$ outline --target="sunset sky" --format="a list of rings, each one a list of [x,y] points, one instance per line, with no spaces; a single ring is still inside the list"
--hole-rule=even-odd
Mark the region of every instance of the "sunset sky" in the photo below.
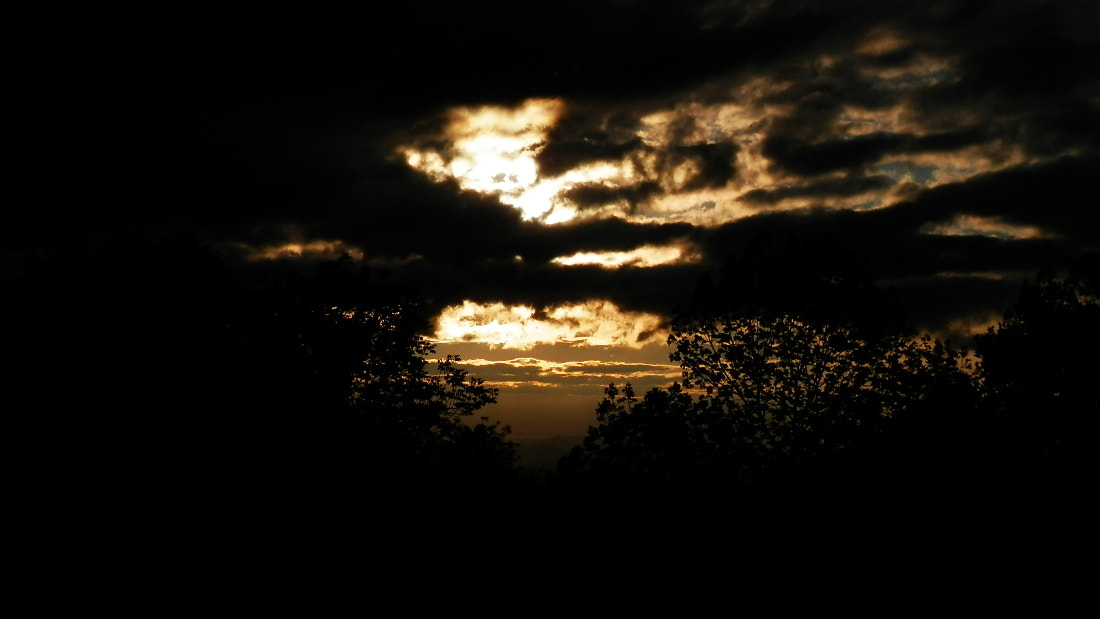
[[[1100,249],[1097,202],[1100,143],[1100,3],[1089,0],[881,2],[567,0],[542,4],[493,2],[399,3],[332,12],[308,3],[295,8],[159,7],[141,15],[94,6],[72,14],[29,8],[5,17],[5,134],[9,152],[0,266],[8,269],[33,248],[79,235],[107,243],[123,234],[191,231],[243,270],[275,260],[311,264],[344,254],[416,287],[439,313],[433,338],[440,354],[460,354],[472,372],[501,389],[499,403],[485,413],[511,424],[518,439],[584,434],[607,382],[631,382],[641,389],[673,382],[681,371],[668,361],[667,320],[701,274],[756,235],[826,234],[839,245],[869,257],[875,279],[905,300],[917,328],[960,341],[994,323],[1040,266],[1060,268],[1081,251]]]

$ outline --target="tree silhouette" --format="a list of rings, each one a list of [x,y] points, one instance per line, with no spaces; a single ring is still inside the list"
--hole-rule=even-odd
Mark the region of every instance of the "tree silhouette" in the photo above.
[[[875,358],[880,354],[875,345],[860,338],[849,328],[809,323],[785,314],[770,320],[761,318],[723,317],[697,325],[690,331],[675,330],[669,340],[677,349],[670,357],[684,368],[684,386],[702,389],[701,404],[729,415],[733,433],[747,446],[761,455],[774,452],[792,460],[812,456],[826,446],[839,449],[852,440],[861,425],[873,424],[879,411],[873,406],[877,380]]]
[[[650,391],[640,400],[611,386],[597,412],[598,426],[590,429],[588,439],[562,463],[562,472],[575,477],[588,470],[611,486],[622,483],[707,488],[785,483],[798,481],[838,482],[842,476],[858,475],[859,483],[881,483],[880,473],[867,460],[893,458],[892,467],[923,468],[921,475],[948,468],[957,451],[940,444],[911,445],[914,434],[901,428],[929,429],[923,418],[932,412],[949,411],[969,420],[973,389],[966,353],[927,336],[916,340],[903,327],[893,303],[848,262],[823,265],[824,259],[802,272],[789,267],[828,247],[812,242],[790,245],[790,253],[746,256],[731,261],[717,280],[704,281],[692,305],[675,319],[669,342],[675,349],[669,357],[683,368],[683,383]],[[936,453],[919,466],[900,461],[901,453],[911,456]],[[952,442],[944,436],[927,430],[926,440]],[[887,439],[897,454],[880,449]],[[771,275],[787,273],[779,282]]]
[[[345,507],[373,496],[395,496],[410,486],[443,488],[492,487],[507,479],[516,455],[507,428],[472,415],[495,401],[496,391],[466,373],[455,356],[432,363],[434,348],[424,338],[425,314],[407,291],[396,290],[379,275],[345,260],[326,262],[303,274],[300,266],[233,264],[190,237],[134,238],[71,244],[29,260],[22,273],[5,283],[4,315],[15,328],[12,351],[23,363],[6,374],[18,409],[12,413],[13,433],[26,445],[25,469],[41,477],[35,486],[72,502],[223,504],[226,509],[293,501],[297,510],[324,505],[338,494]]]
[[[1094,383],[1100,374],[1100,360],[1096,353],[1100,344],[1100,298],[1086,282],[1096,273],[1081,272],[1081,277],[1058,278],[1047,268],[1022,287],[1019,299],[999,323],[977,338],[976,352],[985,395],[985,427],[987,444],[994,450],[993,458],[1021,482],[1050,484],[1056,480],[1081,479],[1095,469],[1096,459],[1092,438],[1095,434],[1100,402]]]
[[[435,360],[435,347],[423,335],[428,323],[423,306],[403,291],[388,291],[378,275],[344,260],[322,263],[310,276],[289,279],[253,296],[238,330],[250,382],[261,387],[249,406],[251,423],[268,435],[266,456],[284,469],[281,476],[321,501],[351,486],[362,489],[358,495],[339,497],[339,501],[391,500],[395,497],[448,497],[473,500],[510,481],[516,454],[507,427],[474,414],[496,401],[497,390],[467,372],[456,355]]]
[[[582,445],[573,449],[559,464],[558,474],[583,492],[599,496],[606,502],[610,492],[623,499],[645,492],[686,494],[708,483],[715,470],[723,465],[724,450],[718,447],[722,442],[713,434],[721,430],[704,419],[708,411],[696,405],[694,399],[677,384],[667,389],[652,389],[639,399],[629,383],[621,389],[612,384],[605,389],[605,396],[596,409],[597,425],[590,428]]]

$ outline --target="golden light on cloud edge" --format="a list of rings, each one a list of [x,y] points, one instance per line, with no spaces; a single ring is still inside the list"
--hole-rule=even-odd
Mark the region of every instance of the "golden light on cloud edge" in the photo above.
[[[872,29],[867,33],[863,41],[859,43],[854,51],[858,54],[870,56],[881,56],[904,49],[910,42],[904,35],[889,27],[880,26]]]
[[[238,246],[245,252],[246,259],[252,261],[291,259],[306,257],[313,257],[323,259],[335,259],[346,253],[356,260],[364,260],[363,250],[340,241],[314,240],[306,242],[295,242],[259,247],[242,244]]]
[[[566,304],[537,309],[524,305],[506,305],[502,303],[482,304],[466,300],[462,305],[448,306],[437,316],[433,341],[437,343],[481,343],[493,348],[529,350],[538,345],[549,344],[565,344],[571,346],[620,346],[637,349],[652,344],[664,344],[668,334],[662,329],[662,319],[655,315],[638,312],[624,312],[612,303],[605,301],[592,301],[576,304]]]
[[[1006,222],[999,218],[964,214],[956,216],[948,221],[928,225],[922,230],[926,234],[948,236],[983,236],[1013,240],[1050,238],[1055,235],[1050,234],[1035,226],[1020,225]]]
[[[670,382],[682,378],[682,370],[679,366],[668,364],[587,360],[558,362],[527,357],[504,360],[491,360],[479,358],[463,359],[463,365],[481,368],[485,371],[502,371],[500,376],[487,378],[487,383],[508,388],[530,387],[557,388],[572,384],[591,384],[595,381],[647,381]],[[511,373],[517,370],[533,372],[533,376],[540,380],[522,379]]]
[[[537,166],[535,158],[549,128],[554,125],[564,105],[560,99],[529,99],[516,108],[489,106],[474,108],[457,108],[450,111],[445,131],[450,147],[444,152],[407,146],[399,148],[407,163],[437,181],[453,177],[463,189],[498,194],[501,201],[519,208],[527,220],[544,216],[552,207],[551,197],[556,191],[538,190]],[[530,191],[546,194],[542,201],[523,197]]]
[[[646,268],[664,265],[693,263],[701,259],[701,253],[692,246],[686,243],[659,246],[655,245],[644,245],[628,251],[580,252],[567,256],[555,258],[550,262],[565,266],[594,265],[606,268],[617,268],[625,266]]]
[[[494,107],[452,109],[444,133],[449,147],[404,145],[397,150],[409,165],[438,182],[452,177],[462,188],[497,195],[499,200],[520,210],[524,219],[553,224],[583,217],[617,217],[637,221],[700,221],[694,215],[711,209],[715,203],[729,204],[756,183],[741,190],[716,188],[702,192],[684,192],[685,187],[700,173],[698,162],[689,159],[670,165],[658,152],[636,152],[614,159],[585,162],[555,177],[539,177],[535,157],[566,104],[561,100],[532,99],[513,109]],[[764,109],[750,109],[740,105],[729,104],[713,106],[694,105],[651,114],[641,119],[637,134],[644,144],[663,150],[688,143],[695,144],[736,141],[757,151],[761,140],[756,135]],[[601,185],[611,190],[631,187],[650,181],[657,182],[667,198],[640,209],[624,200],[583,208],[566,197],[569,190],[582,185]],[[738,166],[746,169],[745,175],[761,181],[770,180],[762,166],[745,160],[746,150],[738,153]],[[685,114],[698,116],[699,130],[690,136],[677,135],[674,127]],[[727,215],[709,223],[716,224],[752,213],[735,207]],[[713,219],[714,212],[707,212],[703,219]]]
[[[766,156],[763,147],[775,124],[796,114],[793,104],[775,103],[776,95],[790,89],[793,83],[759,75],[731,88],[728,101],[703,104],[686,92],[687,101],[640,115],[633,135],[644,147],[598,161],[587,160],[551,178],[540,174],[536,158],[568,104],[564,99],[530,99],[514,107],[486,106],[451,109],[444,130],[417,145],[415,139],[398,149],[409,165],[437,181],[453,178],[462,188],[495,195],[521,212],[523,219],[549,225],[577,219],[616,217],[634,223],[684,223],[712,227],[768,211],[820,208],[863,210],[888,206],[912,196],[914,190],[963,181],[974,176],[1033,162],[1017,144],[985,143],[945,152],[903,152],[887,154],[870,168],[874,173],[892,178],[890,186],[871,188],[857,195],[825,195],[811,190],[814,180],[790,173]],[[817,139],[826,141],[876,133],[925,136],[979,123],[981,119],[956,116],[950,127],[905,99],[889,109],[849,105]],[[865,78],[885,88],[913,92],[955,77],[954,59],[923,57],[893,70],[873,69]],[[683,148],[715,144],[736,144],[730,165],[737,171],[724,184],[699,186],[703,167]],[[871,32],[852,52],[873,57],[906,47],[911,43],[887,28]],[[569,198],[572,188],[595,186],[607,189],[606,203],[580,205]],[[795,191],[766,204],[741,199],[751,191],[807,186],[803,195]],[[632,202],[629,189],[644,185],[660,188],[654,193]],[[588,260],[592,264],[609,264],[620,258],[586,256],[562,260]],[[807,63],[828,70],[837,59],[823,56]]]
[[[462,363],[467,365],[480,366],[503,365],[518,368],[530,368],[537,369],[540,375],[574,375],[578,374],[602,376],[609,375],[603,372],[591,374],[587,371],[592,368],[598,369],[614,367],[647,368],[629,373],[638,376],[661,376],[680,377],[680,367],[672,364],[660,364],[631,361],[584,360],[570,361],[553,361],[531,357],[517,357],[512,359],[502,360],[476,359],[463,359]],[[675,374],[669,373],[675,370]]]

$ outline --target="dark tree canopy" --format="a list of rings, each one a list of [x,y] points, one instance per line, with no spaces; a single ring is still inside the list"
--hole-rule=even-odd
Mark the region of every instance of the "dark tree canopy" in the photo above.
[[[807,324],[786,316],[769,322],[752,319],[725,319],[689,332],[674,332],[671,339],[677,349],[671,356],[684,367],[684,383],[654,389],[637,399],[629,386],[621,391],[612,384],[597,411],[597,422],[584,443],[562,465],[570,475],[591,474],[612,484],[625,482],[638,486],[653,483],[686,487],[754,486],[792,476],[821,475],[851,458],[860,459],[889,441],[893,448],[924,453],[923,471],[947,467],[955,453],[936,453],[952,440],[932,434],[922,444],[906,444],[914,434],[898,428],[926,428],[929,415],[938,423],[966,425],[971,383],[966,353],[929,338],[915,340],[899,337],[872,343],[855,339],[849,330]],[[962,412],[956,420],[943,411]]]
[[[700,405],[716,409],[729,416],[735,434],[761,458],[775,456],[788,460],[799,460],[848,447],[880,431],[885,421],[904,414],[920,401],[935,395],[933,381],[937,375],[961,372],[964,362],[962,353],[926,338],[917,342],[901,335],[867,341],[855,328],[811,323],[785,315],[771,319],[722,317],[688,332],[675,331],[669,341],[677,348],[670,357],[683,365],[685,386],[704,390],[699,399]],[[958,373],[953,380],[964,380]]]
[[[337,501],[344,510],[393,500],[385,498],[411,494],[442,500],[465,489],[490,488],[509,478],[516,455],[506,427],[474,415],[495,401],[496,391],[466,372],[456,356],[435,360],[435,348],[422,336],[428,323],[421,305],[407,292],[390,286],[382,275],[341,260],[321,264],[306,272],[275,265],[234,265],[188,236],[158,239],[136,238],[98,247],[71,243],[68,250],[33,258],[20,276],[6,282],[4,316],[14,329],[12,353],[22,362],[6,374],[13,392],[12,431],[27,447],[26,467],[39,475],[41,491],[72,500],[124,503],[133,500],[222,504],[240,509],[288,501],[281,509],[320,509]]]
[[[935,410],[966,411],[976,402],[967,396],[973,386],[967,353],[929,337],[913,338],[889,296],[879,291],[859,266],[825,242],[790,240],[790,253],[762,251],[731,258],[717,277],[702,282],[693,303],[673,322],[671,359],[683,368],[683,383],[652,390],[639,400],[628,388],[622,393],[612,384],[598,410],[597,424],[583,445],[563,461],[562,470],[573,477],[590,470],[609,482],[617,476],[635,483],[656,483],[709,490],[837,474],[842,463],[863,458],[889,441],[894,449],[943,451],[942,445],[905,445],[913,433],[898,433],[900,426],[922,426],[918,420]],[[946,454],[926,457],[925,468],[948,468]],[[814,254],[820,257],[812,268],[794,268]]]
[[[985,400],[985,426],[994,458],[1024,477],[1048,479],[1053,469],[1057,475],[1078,478],[1090,475],[1097,463],[1093,444],[1100,407],[1095,382],[1100,375],[1100,298],[1087,282],[1095,281],[1096,273],[1095,268],[1060,280],[1051,270],[1042,270],[1034,280],[1023,285],[1018,302],[1006,312],[1004,319],[977,338],[976,350]]]
[[[853,504],[881,501],[976,510],[989,517],[1028,499],[1051,518],[1074,520],[1099,467],[1094,446],[1100,407],[1093,383],[1100,374],[1100,302],[1093,286],[1097,280],[1096,255],[1085,255],[1064,278],[1045,270],[1022,288],[1019,300],[996,326],[977,338],[975,352],[961,349],[927,335],[917,338],[892,311],[893,304],[855,271],[818,265],[779,280],[782,255],[766,253],[735,256],[716,276],[702,282],[693,303],[676,318],[669,341],[683,370],[683,381],[637,396],[630,386],[609,385],[585,442],[560,462],[560,477],[597,504],[622,499],[632,510],[641,506],[783,504],[779,497],[848,497]]]

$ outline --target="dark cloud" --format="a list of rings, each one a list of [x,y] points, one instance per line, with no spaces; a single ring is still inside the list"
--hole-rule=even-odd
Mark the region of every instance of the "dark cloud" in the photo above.
[[[764,150],[765,155],[784,168],[798,175],[811,176],[846,169],[859,169],[888,155],[901,153],[910,154],[955,150],[980,142],[983,137],[982,132],[972,129],[922,136],[880,133],[846,139],[832,140],[817,144],[808,144],[794,135],[773,135],[768,138]]]
[[[645,147],[637,136],[639,120],[630,113],[613,110],[606,112],[574,105],[559,121],[550,132],[536,157],[540,173],[549,176],[557,176],[579,165],[600,161],[621,159],[636,151],[644,151]]]
[[[894,179],[885,175],[874,175],[872,176],[859,176],[827,179],[803,184],[790,185],[773,188],[764,188],[752,190],[743,195],[740,200],[751,203],[773,204],[789,198],[856,195],[870,191],[884,189],[894,184]]]
[[[566,255],[580,251],[595,251],[599,250],[620,251],[632,249],[645,244],[661,244],[692,235],[695,229],[689,224],[677,223],[666,224],[656,223],[639,224],[627,222],[617,218],[581,220],[550,227],[530,226],[525,240],[530,250],[529,254],[541,260]]]
[[[1058,265],[1099,244],[1094,206],[1100,114],[1100,11],[1094,2],[932,2],[901,9],[882,2],[569,1],[522,8],[504,2],[363,7],[332,14],[312,9],[250,11],[151,9],[140,17],[96,8],[64,15],[31,7],[11,13],[4,45],[10,68],[4,130],[10,165],[5,183],[4,259],[75,233],[94,236],[184,229],[220,247],[273,245],[315,239],[342,241],[443,304],[467,298],[538,303],[608,297],[630,307],[667,312],[705,270],[763,235],[828,235],[836,244],[866,254],[875,277],[906,289],[906,298],[937,321],[1003,305],[1009,280],[988,276]],[[446,110],[455,106],[513,105],[538,96],[564,100],[563,115],[538,146],[537,163],[542,176],[557,176],[579,165],[601,161],[646,161],[656,172],[631,184],[579,182],[563,195],[583,209],[621,201],[636,207],[671,191],[683,194],[746,184],[739,201],[757,216],[703,224],[585,220],[553,225],[531,222],[496,196],[465,190],[455,181],[434,182],[394,157],[394,147],[414,137],[420,146],[447,150]],[[623,251],[684,239],[697,243],[704,256],[699,264],[649,268],[560,267],[549,261],[581,251]],[[1024,238],[930,234],[962,214],[1040,230],[1040,237]],[[723,134],[691,110],[727,102],[766,109],[751,128]],[[792,197],[815,201],[894,191],[876,210],[863,212],[823,209],[770,212]],[[655,111],[671,111],[666,137],[647,141],[638,136],[642,120]],[[742,163],[757,156],[777,180],[759,186]],[[672,190],[662,181],[687,168],[695,171]],[[980,150],[974,161],[949,168],[949,158]]]
[[[738,175],[733,159],[738,151],[737,145],[729,142],[677,145],[669,149],[661,150],[643,145],[639,139],[626,144],[596,145],[585,143],[551,143],[539,156],[540,169],[556,170],[560,173],[591,162],[624,160],[638,163],[640,158],[650,158],[660,177],[669,180],[681,167],[693,165],[693,173],[677,190],[688,191],[725,186]],[[632,208],[669,189],[655,180],[650,180],[624,186],[612,186],[598,182],[577,184],[564,193],[565,197],[583,209],[625,202]],[[543,164],[548,159],[553,162],[548,165]]]
[[[949,184],[926,191],[913,200],[884,211],[882,217],[912,230],[924,224],[949,220],[953,215],[966,214],[1000,217],[1011,223],[1036,225],[1045,231],[1062,237],[1068,251],[1080,250],[1100,242],[1096,226],[1097,214],[1087,198],[1100,188],[1094,171],[1100,158],[1094,157],[1067,157],[1054,162],[1031,166],[1022,166],[977,177],[966,182]]]
[[[577,185],[565,193],[565,197],[574,202],[583,209],[592,208],[624,201],[633,206],[662,191],[661,187],[655,182],[645,182],[625,187],[608,187],[602,184],[596,183]]]
[[[539,153],[536,159],[541,173],[550,176],[557,176],[582,164],[609,160],[613,161],[621,159],[635,151],[644,150],[641,140],[636,137],[626,142],[618,143],[604,139],[600,136],[584,137],[579,140],[563,141],[552,136],[550,141]]]
[[[685,186],[685,190],[690,190],[725,186],[735,177],[737,172],[734,166],[734,159],[738,150],[737,145],[729,142],[710,143],[696,144],[680,147],[679,152],[689,159],[699,164],[699,170]]]

